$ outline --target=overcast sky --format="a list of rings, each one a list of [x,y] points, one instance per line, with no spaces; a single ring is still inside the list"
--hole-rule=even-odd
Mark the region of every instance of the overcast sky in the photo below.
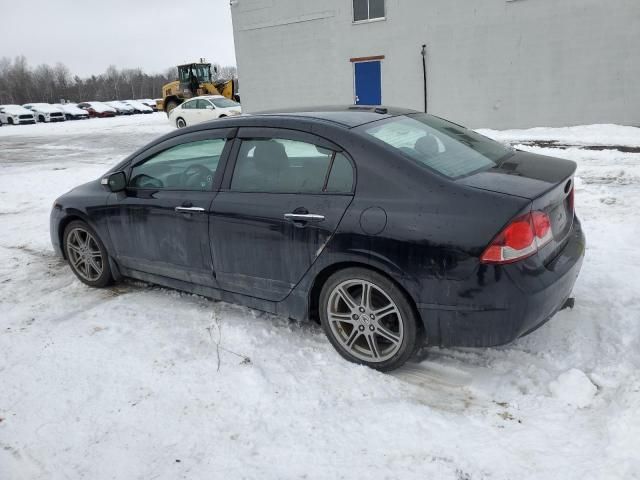
[[[7,56],[25,55],[31,67],[41,63],[54,64],[59,61],[67,65],[73,74],[84,76],[102,73],[111,63],[120,68],[141,67],[146,73],[161,72],[180,63],[204,57],[210,62],[225,65],[235,65],[235,58],[229,0],[0,0],[1,34],[0,57]]]

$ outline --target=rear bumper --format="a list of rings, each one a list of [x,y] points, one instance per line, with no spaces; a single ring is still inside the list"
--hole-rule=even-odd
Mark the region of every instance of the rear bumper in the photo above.
[[[505,344],[531,332],[543,324],[559,311],[569,297],[581,268],[585,249],[585,239],[580,223],[576,217],[571,238],[560,252],[549,264],[533,266],[532,261],[503,266],[480,266],[487,271],[477,274],[478,279],[483,278],[485,285],[473,285],[478,292],[474,304],[450,306],[418,306],[423,319],[431,319],[424,324],[437,332],[429,336],[429,343],[445,346],[478,347],[487,347]]]

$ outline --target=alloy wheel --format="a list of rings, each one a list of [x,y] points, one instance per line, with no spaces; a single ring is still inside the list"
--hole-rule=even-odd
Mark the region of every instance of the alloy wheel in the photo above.
[[[394,356],[401,347],[404,336],[404,321],[397,305],[383,289],[368,280],[347,280],[337,285],[332,291],[328,299],[327,312],[328,321],[332,332],[335,338],[348,353],[361,360],[369,362],[383,362]]]
[[[104,258],[96,240],[93,235],[83,228],[77,227],[70,231],[67,237],[66,248],[67,256],[72,267],[76,273],[84,279],[90,282],[94,282],[100,278],[104,269]]]

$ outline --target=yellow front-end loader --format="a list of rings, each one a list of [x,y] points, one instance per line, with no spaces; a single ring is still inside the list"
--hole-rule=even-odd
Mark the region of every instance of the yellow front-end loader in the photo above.
[[[157,100],[157,107],[159,111],[164,110],[167,114],[176,107],[188,99],[196,96],[205,95],[223,95],[228,98],[237,99],[237,80],[227,80],[214,83],[212,73],[212,65],[200,58],[200,61],[177,66],[178,72],[178,80],[168,83],[162,87],[162,100]]]

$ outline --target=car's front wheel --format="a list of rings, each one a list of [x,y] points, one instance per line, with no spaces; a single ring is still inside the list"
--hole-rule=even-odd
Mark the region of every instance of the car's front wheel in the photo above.
[[[83,221],[71,221],[64,231],[63,243],[66,256],[69,264],[72,270],[79,280],[88,285],[94,287],[104,287],[111,283],[113,279],[111,272],[107,251],[100,239],[93,229]]]
[[[382,371],[394,370],[404,364],[414,352],[419,339],[417,320],[409,302],[403,291],[388,278],[376,272],[362,268],[348,268],[335,273],[326,281],[321,292],[319,304],[321,322],[326,335],[339,353],[348,360]]]
[[[177,128],[184,128],[186,127],[186,123],[184,119],[183,118],[179,118],[176,120],[176,124]]]
[[[178,104],[175,100],[168,100],[164,105],[164,109],[167,115],[175,108],[179,105]]]

